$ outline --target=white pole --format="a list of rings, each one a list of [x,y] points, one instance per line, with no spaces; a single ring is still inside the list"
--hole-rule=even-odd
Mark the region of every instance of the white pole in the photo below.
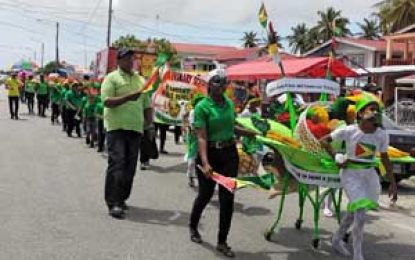
[[[395,102],[395,123],[398,124],[398,99],[397,94],[398,96],[398,87],[395,87],[395,98],[394,96]]]

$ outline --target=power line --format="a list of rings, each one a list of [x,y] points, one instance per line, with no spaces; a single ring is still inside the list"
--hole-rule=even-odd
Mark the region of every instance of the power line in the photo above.
[[[182,34],[175,34],[171,33],[161,32],[153,28],[143,25],[136,24],[118,17],[116,17],[119,23],[121,21],[130,25],[131,26],[140,28],[153,33],[159,33],[165,36],[172,37],[178,37],[186,40],[186,39],[190,38],[205,39],[215,40],[228,41],[234,41],[238,39],[233,38],[229,38],[213,37],[196,35]]]
[[[160,20],[165,23],[182,26],[198,29],[214,31],[219,31],[236,34],[240,34],[241,32],[236,30],[220,28],[216,28],[207,26],[203,26],[189,23],[172,21],[171,20],[159,19]],[[120,12],[126,15],[137,17],[137,15],[138,15],[143,18],[148,20],[155,21],[151,17],[144,13],[132,14],[134,13],[127,12],[123,10],[117,10],[115,11]]]

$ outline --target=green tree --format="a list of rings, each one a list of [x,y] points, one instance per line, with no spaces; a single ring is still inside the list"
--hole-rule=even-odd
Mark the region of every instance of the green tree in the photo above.
[[[121,36],[116,40],[113,42],[112,47],[119,48],[132,48],[145,49],[147,46],[148,45],[144,42],[138,39],[133,35],[128,34],[124,36]]]
[[[334,36],[344,37],[345,36],[350,35],[350,30],[348,29],[349,19],[343,17],[341,11],[336,10],[332,7],[330,7],[325,10],[317,12],[319,19],[315,28],[318,30],[320,37],[318,38],[324,42],[330,40]],[[336,28],[332,28],[335,22]]]
[[[168,40],[164,38],[160,39],[154,38],[149,38],[146,40],[141,40],[132,35],[127,34],[126,36],[122,36],[113,42],[112,47],[119,48],[129,48],[143,50],[149,50],[153,48],[157,54],[161,53],[165,53],[171,55],[170,65],[174,68],[176,67],[180,67],[180,61],[177,55],[177,52],[172,44]]]
[[[259,39],[257,37],[257,33],[252,31],[248,32],[244,32],[244,37],[240,40],[243,41],[243,46],[244,48],[248,48],[257,47],[258,45]]]
[[[290,47],[292,52],[295,53],[303,54],[304,53],[308,50],[310,45],[309,40],[309,31],[310,31],[307,27],[305,23],[301,23],[296,26],[291,28],[292,32],[292,34],[288,36],[287,37],[289,43],[289,47]]]
[[[360,26],[361,33],[360,31],[357,35],[361,37],[359,38],[371,40],[375,39],[379,39],[381,35],[380,32],[380,27],[377,21],[375,20],[370,20],[366,18],[365,18],[363,22],[364,23],[358,23],[359,28]]]
[[[379,10],[376,13],[380,20],[380,25],[382,30],[384,34],[392,33],[404,28],[415,23],[415,0],[385,0],[380,2],[375,5]]]
[[[318,28],[314,27],[310,29],[307,34],[306,48],[306,52],[315,48],[322,44],[324,42],[320,35]]]
[[[61,64],[57,65],[56,61],[49,61],[44,67],[39,69],[38,72],[40,74],[47,74],[54,73],[59,69],[63,68],[63,66]]]

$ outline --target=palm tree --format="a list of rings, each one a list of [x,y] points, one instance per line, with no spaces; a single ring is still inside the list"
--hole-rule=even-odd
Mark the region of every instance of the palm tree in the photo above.
[[[324,41],[328,41],[330,39],[334,36],[338,36],[342,37],[348,35],[350,35],[350,31],[347,27],[349,20],[341,15],[341,11],[336,11],[333,7],[329,7],[324,11],[318,11],[317,14],[321,17],[317,24],[316,28],[317,28],[320,35],[320,39]],[[336,33],[333,27],[334,21],[338,30]]]
[[[258,45],[259,39],[257,37],[257,33],[252,31],[248,32],[244,32],[244,36],[241,40],[243,41],[243,44],[244,48],[249,48],[256,47]]]
[[[358,23],[358,25],[360,28],[361,32],[356,35],[358,35],[363,39],[367,39],[371,40],[375,39],[379,39],[381,35],[380,34],[380,27],[377,21],[375,20],[370,20],[366,18],[365,18],[363,23]]]
[[[292,35],[287,36],[288,41],[289,43],[289,47],[291,47],[291,51],[294,53],[298,53],[302,54],[306,52],[308,50],[309,42],[309,30],[304,22],[296,26],[291,28],[292,32]]]
[[[385,33],[390,33],[395,32],[399,30],[415,23],[415,0],[383,0],[374,6],[379,8],[377,15],[380,19],[381,26]]]
[[[315,48],[321,45],[325,41],[321,38],[320,34],[319,29],[315,27],[314,27],[310,29],[307,34],[306,48],[305,50],[306,52]]]

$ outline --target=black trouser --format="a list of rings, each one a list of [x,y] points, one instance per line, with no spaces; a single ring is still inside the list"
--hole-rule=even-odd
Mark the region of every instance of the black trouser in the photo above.
[[[102,151],[104,148],[106,133],[105,135],[104,123],[102,119],[97,119],[97,136],[98,150]]]
[[[174,131],[174,137],[176,145],[178,142],[179,144],[181,133],[181,127],[179,126],[175,126]]]
[[[129,198],[131,191],[136,170],[139,151],[140,149],[140,142],[141,136],[137,131],[115,130],[107,133],[108,157],[108,167],[106,172],[105,189],[105,200],[109,208],[116,206],[120,206]]]
[[[56,103],[52,103],[52,112],[51,119],[52,123],[58,122],[58,119],[60,115],[60,105]]]
[[[228,177],[237,177],[239,160],[236,146],[232,146],[222,149],[208,148],[208,159],[210,164],[214,171]],[[216,184],[213,180],[206,178],[204,174],[197,168],[196,170],[199,184],[199,191],[194,203],[190,218],[190,227],[196,230],[203,211],[213,196]],[[233,212],[234,202],[234,195],[223,187],[219,185],[220,220],[219,222],[218,243],[225,243],[230,229]],[[196,160],[196,165],[203,165],[199,156]]]
[[[163,151],[165,147],[166,138],[166,134],[169,126],[165,124],[157,123],[155,123],[155,130],[156,132],[159,131],[160,145],[159,144],[160,151]]]
[[[63,131],[67,131],[68,125],[67,113],[67,109],[63,104],[62,109],[62,129]]]
[[[67,123],[67,127],[66,129],[68,136],[71,136],[74,129],[75,127],[78,137],[81,137],[80,120],[75,118],[77,114],[77,111],[71,109],[67,109],[66,111]]]
[[[34,113],[34,93],[28,92],[25,93],[28,108],[29,114],[30,114]]]
[[[145,149],[141,149],[140,154],[140,163],[148,163],[150,160],[151,159],[150,156]],[[148,132],[149,131],[145,130],[143,135],[141,139],[141,141],[142,143],[145,138],[149,138]],[[143,148],[143,145],[140,146]]]
[[[9,107],[11,118],[18,117],[19,101],[19,97],[17,96],[9,96]]]
[[[48,98],[47,94],[39,94],[37,95],[38,115],[43,116],[45,116],[45,112],[47,104],[47,98]]]
[[[25,103],[26,101],[26,97],[25,93],[26,93],[24,89],[21,89],[20,92],[20,99],[22,103]]]

